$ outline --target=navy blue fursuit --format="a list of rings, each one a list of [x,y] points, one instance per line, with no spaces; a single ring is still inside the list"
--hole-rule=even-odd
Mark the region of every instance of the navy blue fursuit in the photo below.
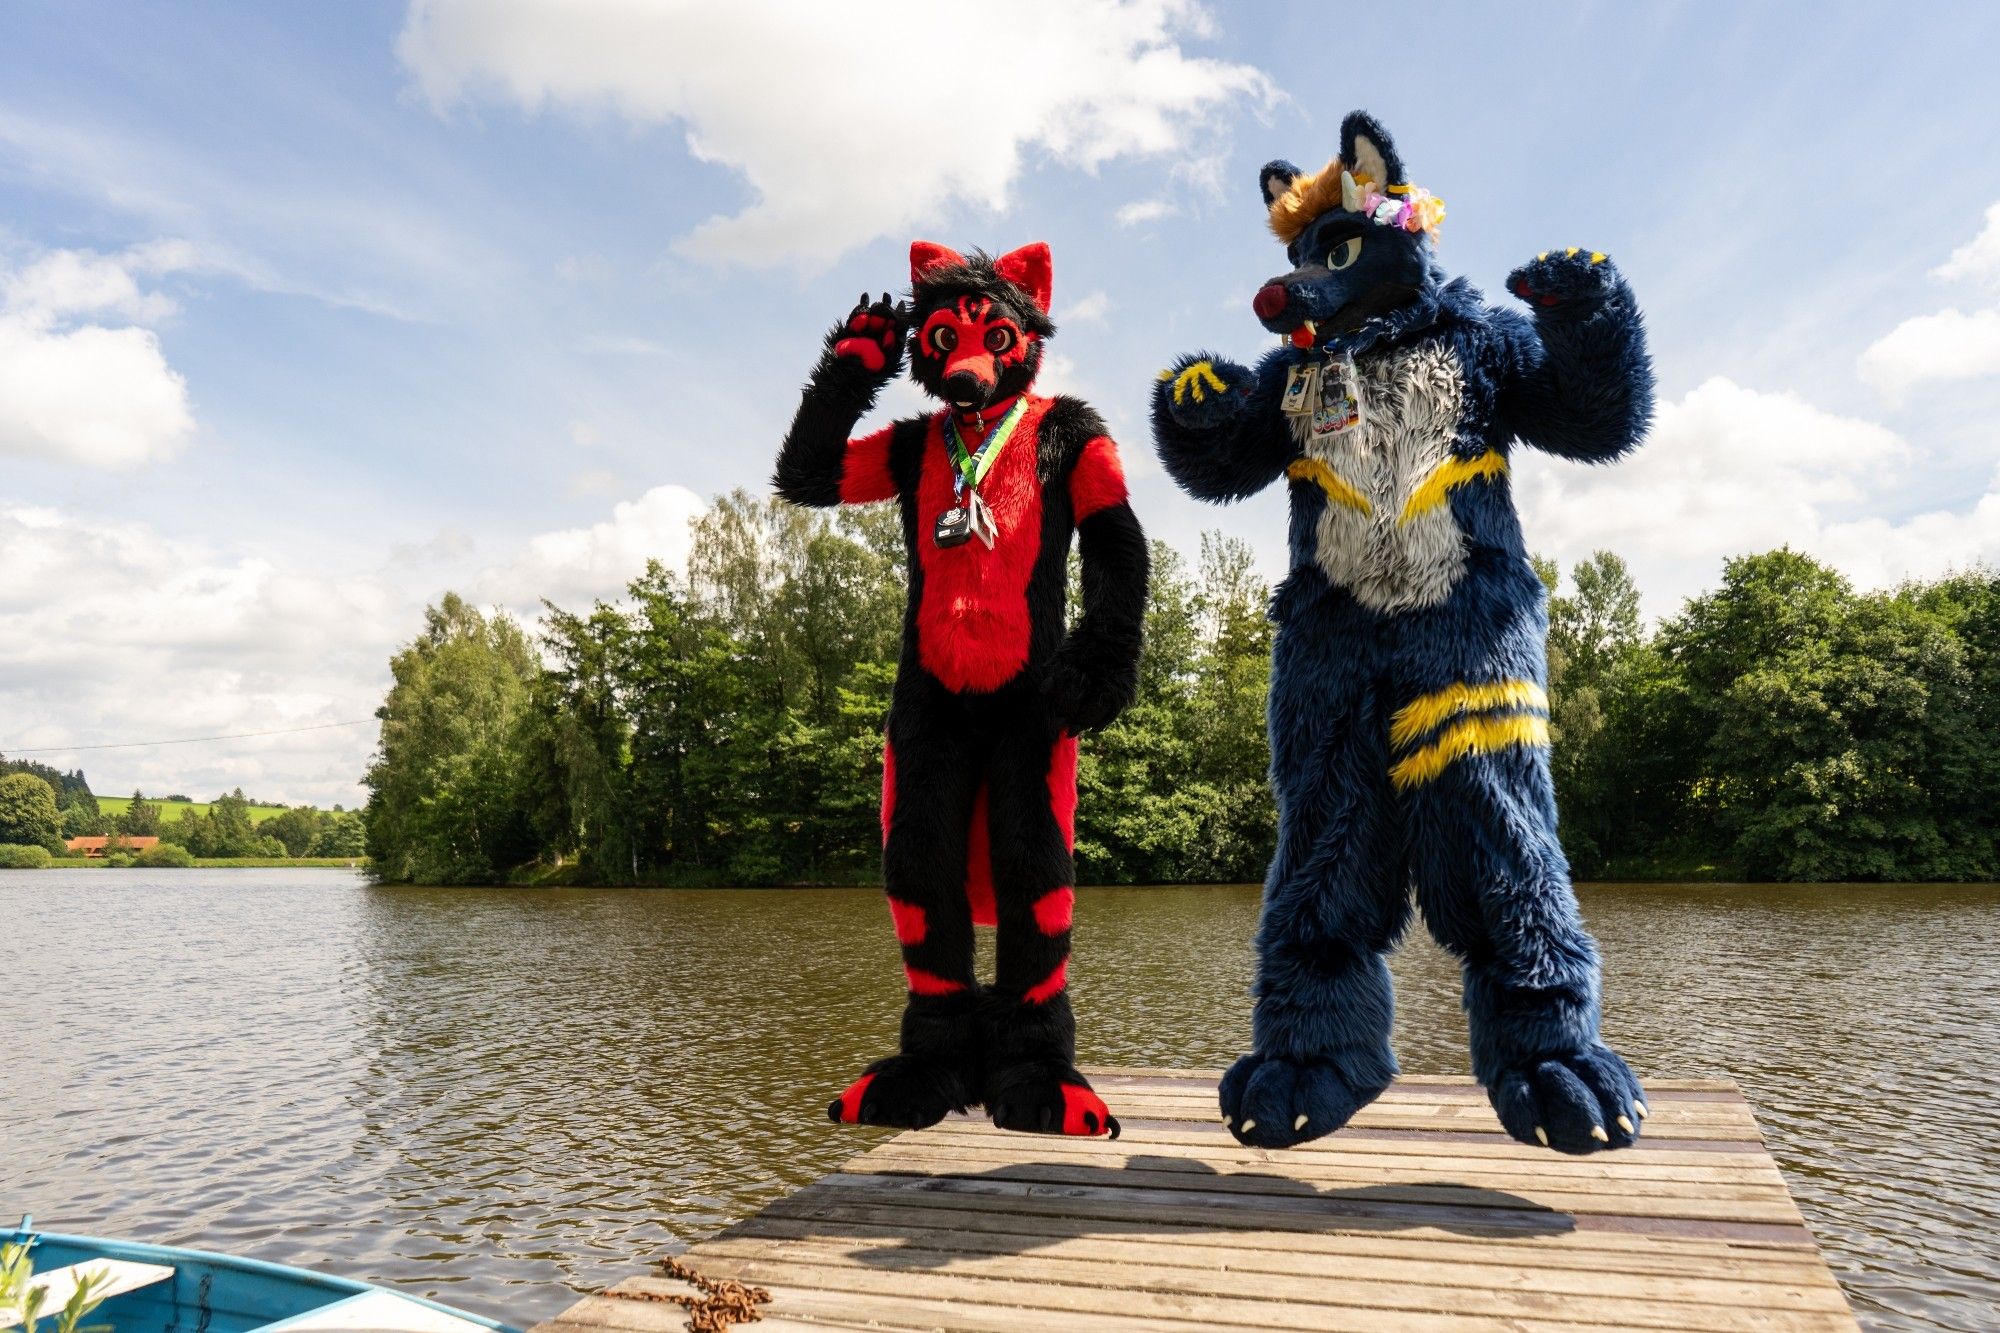
[[[1389,1044],[1394,999],[1385,960],[1417,904],[1436,939],[1462,961],[1473,1068],[1510,1135],[1567,1153],[1585,1153],[1632,1144],[1646,1112],[1642,1088],[1622,1058],[1601,1042],[1598,951],[1582,924],[1559,840],[1548,753],[1545,591],[1529,564],[1510,489],[1509,456],[1518,443],[1593,463],[1614,459],[1638,445],[1652,416],[1653,381],[1641,317],[1628,284],[1602,252],[1547,251],[1507,279],[1529,312],[1497,308],[1437,265],[1432,238],[1443,208],[1412,184],[1388,135],[1364,113],[1344,120],[1339,158],[1318,174],[1276,161],[1260,174],[1261,197],[1291,265],[1256,292],[1254,312],[1282,344],[1251,369],[1207,353],[1186,356],[1163,374],[1152,399],[1156,446],[1169,473],[1195,497],[1236,500],[1288,479],[1292,569],[1272,601],[1276,633],[1268,722],[1280,828],[1261,920],[1252,1049],[1221,1083],[1223,1118],[1242,1143],[1283,1148],[1338,1130],[1399,1072]]]

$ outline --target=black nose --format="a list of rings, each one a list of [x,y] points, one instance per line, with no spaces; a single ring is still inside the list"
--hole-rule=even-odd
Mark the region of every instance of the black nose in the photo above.
[[[944,381],[945,395],[951,403],[983,403],[991,387],[989,383],[974,373],[959,370],[947,376]]]
[[[1273,320],[1283,315],[1289,303],[1289,290],[1281,283],[1273,282],[1262,287],[1253,298],[1253,311],[1261,320]]]

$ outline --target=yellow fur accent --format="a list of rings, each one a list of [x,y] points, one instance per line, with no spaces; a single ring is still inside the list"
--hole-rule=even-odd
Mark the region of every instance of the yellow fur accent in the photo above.
[[[1399,525],[1406,525],[1422,514],[1444,503],[1450,490],[1479,478],[1489,478],[1508,472],[1508,463],[1504,456],[1493,450],[1489,450],[1471,459],[1448,458],[1434,469],[1410,496],[1398,518]]]
[[[1457,760],[1470,755],[1493,752],[1511,746],[1547,747],[1550,739],[1547,719],[1531,715],[1469,718],[1452,726],[1435,742],[1399,761],[1389,770],[1392,783],[1398,790],[1420,785],[1435,778]]]
[[[1593,251],[1590,256],[1590,264],[1595,265],[1603,263],[1608,256],[1603,252],[1597,252]]]
[[[1508,707],[1548,708],[1546,693],[1531,681],[1523,678],[1484,683],[1458,683],[1437,692],[1419,697],[1399,709],[1392,718],[1390,740],[1393,748],[1402,749],[1440,724],[1458,715],[1480,713]]]
[[[1287,466],[1287,476],[1293,479],[1314,482],[1322,489],[1330,500],[1366,515],[1372,513],[1372,507],[1368,499],[1322,461],[1315,459],[1299,459]]]
[[[1197,404],[1205,400],[1204,383],[1215,392],[1225,392],[1228,386],[1217,374],[1210,363],[1204,360],[1196,362],[1182,370],[1174,382],[1174,401],[1181,404],[1190,391]]]

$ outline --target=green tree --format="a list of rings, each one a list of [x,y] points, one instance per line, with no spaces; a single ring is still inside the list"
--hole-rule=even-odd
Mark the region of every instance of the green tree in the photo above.
[[[379,748],[364,780],[371,792],[365,815],[370,851],[378,875],[395,882],[490,883],[539,853],[520,774],[519,730],[538,669],[533,650],[515,620],[501,612],[486,616],[453,593],[439,604],[427,610],[423,632],[391,659],[392,687],[377,714],[381,721]]]
[[[108,822],[93,806],[80,801],[74,801],[61,813],[62,835],[65,839],[105,835],[109,830]]]
[[[139,790],[135,789],[129,805],[116,821],[118,832],[130,836],[160,836],[162,815],[159,804],[147,801]]]
[[[276,839],[285,849],[284,855],[296,858],[308,855],[311,847],[323,828],[328,816],[314,807],[302,805],[289,808],[256,827],[260,835]]]
[[[306,854],[315,857],[362,857],[366,851],[366,828],[359,814],[336,809],[326,816]]]
[[[64,851],[61,820],[54,789],[43,779],[31,773],[16,772],[0,776],[0,843],[39,846],[53,852]]]

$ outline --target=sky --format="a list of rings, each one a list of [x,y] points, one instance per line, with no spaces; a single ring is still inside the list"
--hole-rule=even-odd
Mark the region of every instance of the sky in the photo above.
[[[1514,481],[1530,548],[1568,564],[1608,548],[1631,562],[1655,618],[1715,583],[1725,557],[1790,543],[1873,588],[2000,558],[2000,91],[2000,5],[1196,4],[1178,0],[1011,0],[1008,5],[530,0],[148,5],[81,2],[0,6],[0,752],[86,770],[94,789],[358,804],[374,713],[392,654],[446,589],[522,613],[614,595],[648,558],[684,559],[689,521],[719,492],[760,491],[820,338],[861,292],[905,288],[911,238],[998,251],[1040,238],[1054,247],[1056,336],[1043,386],[1088,397],[1113,425],[1147,530],[1191,554],[1209,529],[1247,539],[1273,579],[1284,570],[1284,488],[1220,509],[1182,496],[1154,460],[1144,409],[1157,368],[1197,347],[1251,360],[1267,346],[1249,297],[1286,263],[1255,202],[1258,166],[1280,156],[1312,169],[1336,153],[1340,116],[1367,107],[1393,134],[1414,179],[1446,200],[1440,259],[1500,300],[1507,271],[1552,244],[1609,251],[1645,307],[1661,382],[1657,423],[1637,456],[1599,468],[1517,451]],[[63,749],[263,732],[291,734],[188,745]],[[920,401],[900,385],[877,408],[883,421]]]

